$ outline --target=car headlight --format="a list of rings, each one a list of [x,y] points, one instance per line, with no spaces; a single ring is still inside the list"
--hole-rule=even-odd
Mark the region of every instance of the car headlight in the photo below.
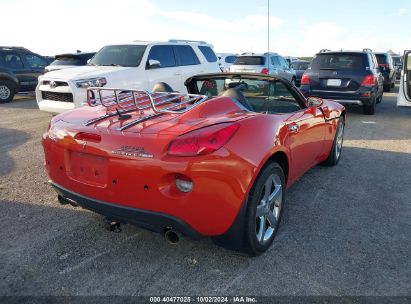
[[[98,87],[102,87],[106,85],[107,83],[107,82],[106,78],[92,78],[94,79],[89,79],[79,80],[75,81],[76,86],[79,88]]]

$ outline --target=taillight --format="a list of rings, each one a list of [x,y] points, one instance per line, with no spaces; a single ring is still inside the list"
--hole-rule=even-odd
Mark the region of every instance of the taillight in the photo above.
[[[190,132],[182,135],[173,140],[170,144],[168,150],[168,155],[179,156],[190,156],[205,155],[213,152],[221,148],[234,134],[239,129],[239,124],[235,123],[222,123]]]
[[[269,69],[267,68],[263,68],[260,73],[263,74],[267,74],[268,76],[269,72]]]
[[[373,75],[367,75],[363,80],[361,84],[361,85],[366,86],[372,86],[376,84],[376,77]]]
[[[304,74],[303,73],[301,80],[301,85],[309,85],[310,83],[310,77],[308,75]]]
[[[79,132],[81,133],[78,133],[73,137],[77,140],[87,140],[96,142],[100,142],[101,140],[101,136],[98,134],[83,132]]]

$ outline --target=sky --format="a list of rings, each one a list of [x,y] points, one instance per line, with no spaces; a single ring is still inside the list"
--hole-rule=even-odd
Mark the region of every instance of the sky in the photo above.
[[[77,51],[97,51],[105,45],[136,40],[149,40],[164,41],[171,39],[203,40],[213,45],[216,52],[240,53],[247,52],[264,52],[268,50],[287,56],[312,56],[321,49],[362,49],[366,47],[376,51],[386,51],[390,49],[400,53],[405,49],[411,49],[411,0],[382,0],[307,1],[299,0],[289,1],[270,0],[270,42],[268,48],[268,0],[209,0],[203,1],[183,0],[14,0],[0,0],[0,45],[23,46],[42,55],[52,55]]]

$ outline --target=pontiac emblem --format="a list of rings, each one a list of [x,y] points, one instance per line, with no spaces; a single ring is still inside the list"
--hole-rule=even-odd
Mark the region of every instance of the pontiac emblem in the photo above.
[[[153,158],[153,155],[149,153],[146,152],[143,147],[135,146],[127,146],[123,145],[118,149],[112,151],[112,154],[124,156],[140,157],[149,158]]]
[[[49,85],[51,89],[52,88],[53,89],[57,87],[57,85],[55,81],[50,81]]]
[[[87,143],[85,140],[82,145],[82,149],[85,150]]]

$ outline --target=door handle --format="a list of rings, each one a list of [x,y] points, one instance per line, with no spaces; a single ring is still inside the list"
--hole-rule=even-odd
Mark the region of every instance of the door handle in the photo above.
[[[299,128],[299,125],[295,124],[290,125],[288,126],[288,130],[293,133],[294,133],[298,132]]]
[[[172,75],[176,76],[181,76],[181,73],[179,72],[177,72]]]

